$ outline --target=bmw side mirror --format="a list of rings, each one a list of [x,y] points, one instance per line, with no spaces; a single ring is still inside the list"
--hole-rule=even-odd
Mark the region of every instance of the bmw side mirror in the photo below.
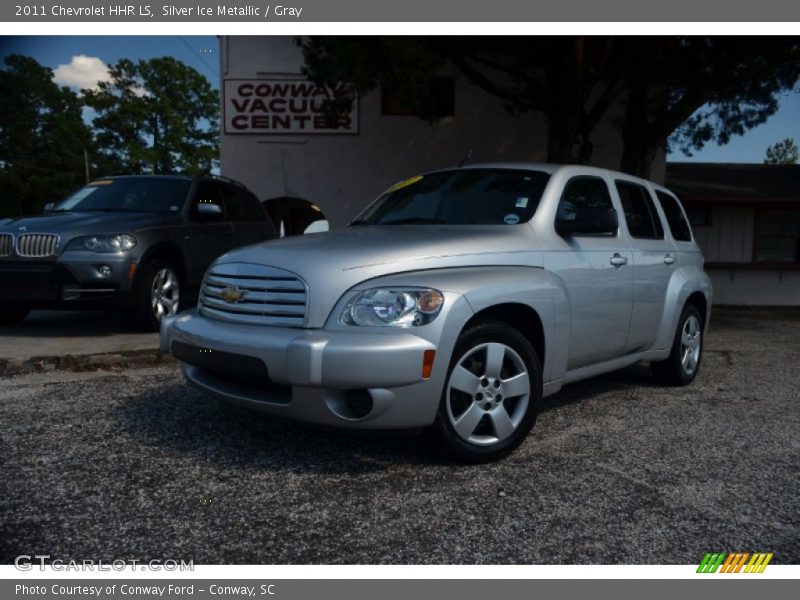
[[[201,202],[197,204],[197,213],[201,220],[213,220],[221,218],[223,215],[223,209],[219,204],[211,203]]]
[[[556,232],[563,237],[575,235],[615,235],[618,228],[618,218],[616,210],[612,208],[576,207],[565,214],[558,216],[555,222]]]

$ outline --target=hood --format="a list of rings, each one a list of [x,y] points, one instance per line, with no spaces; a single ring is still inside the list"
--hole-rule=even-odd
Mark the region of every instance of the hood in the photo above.
[[[533,230],[527,223],[522,225],[458,226],[407,225],[354,227],[323,233],[274,240],[235,250],[220,257],[216,263],[244,262],[276,267],[293,272],[305,280],[309,288],[309,327],[321,327],[333,306],[346,291],[362,282],[385,275],[421,270],[486,265],[514,265],[541,266],[542,258]]]
[[[165,225],[181,220],[179,215],[164,213],[140,212],[74,212],[70,211],[49,213],[41,215],[28,216],[5,219],[0,221],[0,232],[18,235],[25,233],[43,233],[66,234],[70,237],[88,234],[115,233],[129,233],[145,228],[158,225]]]

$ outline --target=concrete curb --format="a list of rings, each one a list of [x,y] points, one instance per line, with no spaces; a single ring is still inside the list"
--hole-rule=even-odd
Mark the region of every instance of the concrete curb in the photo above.
[[[50,372],[57,370],[75,371],[112,370],[147,367],[172,363],[176,360],[172,356],[160,354],[158,350],[151,349],[92,354],[53,356],[38,356],[19,358],[0,358],[0,377],[25,374]]]

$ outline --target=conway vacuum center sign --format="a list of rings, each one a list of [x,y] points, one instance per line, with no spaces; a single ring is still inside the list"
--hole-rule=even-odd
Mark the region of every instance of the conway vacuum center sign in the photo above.
[[[358,134],[358,109],[357,100],[353,102],[349,114],[340,115],[335,123],[323,113],[323,104],[326,99],[336,95],[336,89],[317,85],[306,80],[266,79],[226,79],[223,85],[223,107],[224,133],[229,134]]]

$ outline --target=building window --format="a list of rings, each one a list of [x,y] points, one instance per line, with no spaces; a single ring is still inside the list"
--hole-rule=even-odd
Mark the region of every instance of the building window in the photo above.
[[[754,262],[761,263],[778,263],[795,264],[800,263],[800,209],[763,209],[758,211],[756,218],[754,244]]]
[[[432,103],[430,117],[442,117],[455,116],[455,80],[451,77],[433,77],[430,84],[430,96]],[[381,114],[385,116],[413,116],[418,115],[416,111],[404,103],[389,89],[381,88]]]

